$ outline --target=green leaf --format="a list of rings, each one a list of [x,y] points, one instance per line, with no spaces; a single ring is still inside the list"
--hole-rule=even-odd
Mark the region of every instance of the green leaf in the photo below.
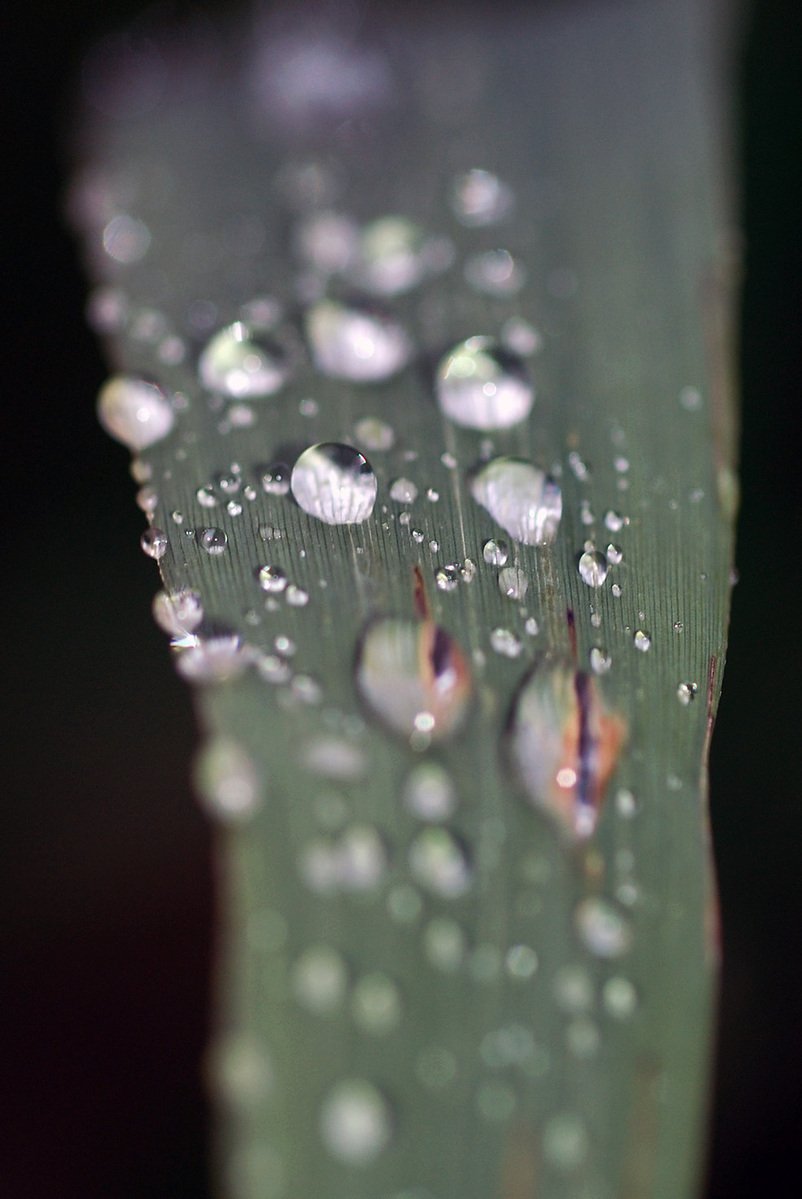
[[[159,53],[91,91],[101,114],[87,121],[87,169],[78,176],[71,203],[98,286],[91,308],[116,370],[162,387],[117,382],[100,404],[106,427],[141,450],[134,466],[168,598],[160,600],[160,623],[172,623],[178,668],[197,683],[197,711],[208,740],[197,769],[200,793],[219,826],[218,1030],[207,1063],[219,1118],[216,1162],[224,1195],[403,1199],[679,1196],[695,1192],[703,1140],[717,931],[706,816],[706,760],[724,664],[735,501],[730,333],[733,266],[724,27],[717,8],[654,2],[421,12],[414,21],[373,11],[359,26],[274,22],[208,42],[163,38]],[[332,442],[356,447],[373,470],[323,502],[288,473],[305,447]],[[367,358],[336,342],[353,287],[385,292],[390,324],[359,326],[374,348]],[[542,488],[549,472],[561,486],[562,514],[555,537],[528,535],[519,520],[522,490]],[[371,226],[358,257],[324,278],[322,254],[353,255],[353,228],[310,223],[327,208],[363,224],[391,214],[413,222]],[[522,363],[475,342],[453,357],[436,403],[437,363],[454,344],[479,335],[526,349]],[[498,457],[520,459],[504,505],[480,468]],[[208,342],[235,320],[267,327],[248,362],[236,337]],[[455,177],[477,168],[494,173],[511,192],[478,175],[455,208]],[[525,387],[531,370],[537,395],[529,417]],[[479,371],[485,390],[463,392]]]

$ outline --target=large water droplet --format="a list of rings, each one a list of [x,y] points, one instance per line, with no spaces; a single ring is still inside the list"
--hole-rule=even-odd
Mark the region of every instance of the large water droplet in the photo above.
[[[326,374],[356,382],[374,382],[389,378],[405,366],[412,355],[412,342],[403,327],[392,317],[375,307],[356,303],[346,304],[331,300],[321,300],[310,308],[306,315],[306,331],[316,365]]]
[[[604,794],[624,740],[625,726],[622,718],[607,711],[598,694],[594,681],[584,673],[574,671],[566,664],[541,662],[527,678],[517,697],[511,723],[511,754],[531,802],[551,813],[572,836],[586,836],[593,832]]]
[[[587,586],[595,588],[601,587],[606,579],[608,571],[607,561],[603,553],[595,550],[586,550],[580,557],[578,563],[578,572],[583,581]]]
[[[169,544],[167,536],[164,531],[155,526],[151,526],[141,534],[140,543],[142,550],[150,557],[158,561],[166,554]]]
[[[296,501],[304,511],[327,524],[338,525],[361,523],[369,517],[373,509],[378,487],[376,477],[367,459],[353,447],[339,443],[322,443],[308,448],[298,458],[291,474],[291,490]]]
[[[473,871],[466,850],[459,840],[446,827],[430,827],[420,832],[412,842],[409,852],[410,868],[415,879],[433,893],[447,899],[457,898],[468,892],[473,880]]]
[[[107,433],[133,451],[140,451],[163,439],[173,428],[175,418],[173,409],[165,393],[155,384],[133,376],[117,375],[109,379],[100,390],[97,402],[98,420]]]
[[[209,527],[203,529],[200,534],[199,543],[202,549],[211,556],[218,556],[225,552],[228,540],[227,535],[224,530],[216,527]]]
[[[521,359],[490,337],[474,336],[455,346],[440,362],[436,376],[436,392],[440,408],[449,419],[462,426],[482,430],[492,430],[508,428],[519,423],[529,415],[534,399],[534,391],[527,371]]]
[[[359,1079],[345,1079],[336,1084],[324,1100],[320,1115],[320,1130],[324,1143],[333,1156],[350,1165],[363,1166],[374,1160],[389,1143],[391,1132],[391,1117],[389,1105],[377,1088],[368,1081]]]
[[[518,459],[499,457],[490,462],[475,475],[470,484],[472,497],[488,511],[495,521],[518,542],[529,545],[547,544],[555,540],[562,513],[562,497],[560,487],[542,471],[530,463]]]
[[[253,399],[273,395],[287,380],[288,368],[285,354],[273,340],[256,334],[252,328],[243,322],[235,322],[214,335],[201,354],[198,366],[200,381],[210,391],[241,399]]]
[[[465,719],[471,692],[471,682],[467,662],[456,642],[442,629],[429,622],[383,619],[370,625],[362,640],[357,669],[357,684],[364,701],[389,728],[421,745],[444,738],[458,729]]]

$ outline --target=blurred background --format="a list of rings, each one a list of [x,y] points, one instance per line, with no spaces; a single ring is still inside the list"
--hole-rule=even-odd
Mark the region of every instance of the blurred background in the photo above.
[[[148,608],[158,580],[137,546],[144,519],[134,505],[126,453],[106,438],[95,424],[93,400],[105,373],[98,346],[83,321],[86,288],[74,243],[60,220],[68,157],[64,137],[79,62],[88,44],[142,10],[134,0],[33,2],[2,18],[4,154],[15,211],[3,223],[6,352],[2,411],[9,454],[3,470],[5,556],[15,560],[6,582],[7,736],[3,778],[12,777],[2,803],[2,1005],[4,1140],[1,1192],[13,1199],[203,1199],[207,1194],[205,1111],[198,1066],[206,1032],[212,918],[209,832],[190,795],[187,766],[196,740],[188,693],[175,676]],[[794,683],[799,674],[800,457],[790,432],[800,383],[802,152],[802,7],[773,0],[756,0],[749,12],[739,74],[739,128],[747,254],[741,330],[743,502],[730,652],[712,762],[712,815],[723,911],[725,961],[707,1199],[791,1194],[802,1127],[802,888],[802,794],[791,756],[801,728]]]

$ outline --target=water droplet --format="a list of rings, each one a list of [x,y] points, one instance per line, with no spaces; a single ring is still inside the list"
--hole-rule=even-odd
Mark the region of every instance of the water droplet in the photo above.
[[[182,639],[193,633],[201,623],[204,613],[200,594],[195,590],[185,589],[170,593],[159,591],[154,598],[152,608],[154,618],[158,626],[174,639]]]
[[[259,777],[253,760],[242,745],[230,738],[219,736],[208,741],[202,748],[195,761],[194,780],[199,796],[210,815],[226,823],[237,823],[249,820],[261,804],[261,791]]]
[[[337,1010],[344,1000],[347,986],[347,971],[345,963],[339,953],[331,947],[322,944],[308,947],[295,962],[291,972],[291,985],[296,998],[309,1011],[318,1015],[327,1015]]]
[[[510,630],[498,627],[492,630],[490,634],[490,644],[494,651],[501,656],[514,659],[520,656],[523,647],[519,638]]]
[[[474,336],[456,345],[440,362],[436,376],[436,391],[439,405],[444,414],[458,425],[481,430],[492,430],[508,428],[521,422],[529,415],[534,399],[534,389],[522,360],[490,337]]]
[[[536,952],[529,946],[521,944],[512,946],[508,951],[505,960],[506,969],[510,976],[516,979],[527,980],[533,978],[538,966],[538,958]]]
[[[316,365],[327,375],[356,382],[373,382],[387,379],[402,369],[412,357],[412,344],[407,333],[396,320],[376,307],[356,303],[346,304],[331,300],[321,300],[310,308],[306,315],[306,330]]]
[[[589,653],[589,660],[591,668],[595,674],[599,675],[607,673],[610,669],[612,665],[612,659],[609,653],[604,649],[600,647],[592,647]]]
[[[290,469],[285,463],[276,462],[261,472],[261,485],[264,492],[271,495],[286,495],[290,488]]]
[[[320,1129],[323,1142],[333,1156],[349,1165],[362,1166],[369,1164],[379,1155],[389,1142],[391,1134],[391,1114],[387,1102],[377,1088],[367,1080],[347,1079],[337,1083],[324,1100],[320,1115]]]
[[[639,651],[645,653],[651,648],[651,638],[650,634],[639,628],[634,634],[633,641],[635,648]]]
[[[160,560],[166,554],[169,542],[167,536],[164,531],[155,526],[151,526],[141,534],[140,543],[142,550],[150,557],[156,560]]]
[[[451,564],[438,568],[435,574],[435,580],[438,590],[446,592],[452,592],[458,587],[460,578],[459,568],[457,564]]]
[[[430,827],[421,831],[412,841],[409,851],[409,865],[414,878],[434,894],[447,899],[459,898],[469,890],[473,880],[473,872],[465,847],[446,827]]]
[[[634,817],[639,810],[639,804],[633,792],[627,788],[619,788],[616,794],[616,807],[620,816],[628,819]]]
[[[155,384],[133,376],[117,375],[111,377],[100,390],[97,402],[98,419],[103,428],[109,435],[135,452],[147,448],[164,438],[172,430],[175,418],[173,409],[165,393]]]
[[[341,443],[322,443],[308,447],[298,458],[291,474],[291,489],[295,500],[304,511],[327,524],[338,525],[361,523],[371,515],[375,501],[378,487],[376,477],[367,459],[354,448]]]
[[[500,221],[510,212],[513,205],[513,194],[510,188],[495,175],[486,170],[476,168],[456,177],[452,185],[451,198],[452,209],[460,223],[467,227],[478,227],[490,225]]]
[[[681,406],[687,411],[698,411],[702,405],[702,397],[701,393],[697,388],[690,386],[686,386],[681,389],[679,393],[679,401]]]
[[[540,662],[526,679],[516,698],[510,730],[512,757],[531,802],[556,817],[567,832],[580,837],[590,835],[594,830],[609,779],[615,767],[625,735],[625,726],[621,717],[605,709],[593,679],[581,672],[575,672],[568,664]]]
[[[679,701],[683,706],[689,706],[694,700],[698,692],[698,685],[690,682],[680,682],[677,687],[676,693]]]
[[[502,540],[488,539],[483,546],[483,559],[487,564],[495,566],[504,566],[508,559],[508,545]]]
[[[261,1040],[244,1032],[232,1031],[218,1037],[210,1046],[205,1062],[206,1072],[210,1082],[228,1104],[248,1109],[264,1100],[271,1092],[274,1081],[273,1067],[267,1050]]]
[[[266,564],[258,569],[257,576],[260,588],[264,591],[270,593],[279,593],[285,590],[287,586],[287,577],[285,572],[278,566]]]
[[[198,488],[196,492],[196,498],[201,507],[209,509],[218,506],[218,499],[211,485],[205,485]]]
[[[598,588],[604,584],[608,571],[607,559],[601,552],[593,550],[583,552],[578,561],[578,572],[584,583],[589,587]]]
[[[622,594],[622,588],[619,583],[614,583],[611,588],[611,593],[614,598],[620,598]]]
[[[510,566],[500,570],[498,577],[498,586],[502,595],[517,602],[523,600],[528,589],[528,580],[524,571],[517,567]]]
[[[569,1113],[552,1116],[546,1123],[543,1132],[543,1152],[545,1160],[554,1168],[560,1170],[572,1170],[580,1166],[587,1156],[589,1146],[587,1133],[579,1116]]]
[[[443,767],[433,762],[425,762],[411,770],[404,784],[402,795],[403,801],[408,810],[419,819],[430,822],[440,822],[449,819],[453,814],[457,805],[457,797],[451,778]]]
[[[555,974],[552,985],[552,990],[556,1001],[562,1010],[574,1015],[588,1011],[594,1004],[594,990],[592,980],[583,966],[576,964],[569,964],[560,968]]]
[[[432,965],[447,973],[453,973],[461,967],[466,949],[466,940],[465,933],[457,922],[447,917],[436,917],[426,925],[423,935],[424,952]]]
[[[623,553],[620,547],[612,543],[607,545],[606,556],[609,564],[616,565],[620,564],[623,559]]]
[[[401,999],[397,986],[389,976],[378,971],[364,975],[356,984],[351,997],[351,1010],[355,1022],[360,1029],[372,1035],[386,1035],[398,1026],[401,1016]]]
[[[609,1015],[617,1019],[625,1020],[632,1016],[636,1010],[638,1001],[637,991],[632,983],[628,978],[621,976],[615,976],[608,979],[603,986],[602,995],[604,1006]]]
[[[354,824],[341,837],[338,849],[338,875],[340,884],[344,890],[361,892],[374,889],[382,879],[387,866],[387,854],[383,843],[377,831],[369,825]]]
[[[524,627],[528,636],[536,636],[539,632],[539,624],[535,617],[528,617],[525,622]]]
[[[217,556],[225,552],[228,540],[227,535],[222,529],[214,527],[203,528],[200,535],[199,542],[203,550],[211,556]]]
[[[302,607],[306,606],[309,600],[308,592],[301,587],[295,584],[291,584],[287,587],[285,596],[287,604],[293,607]]]
[[[105,226],[102,238],[104,250],[112,259],[124,265],[129,265],[140,261],[146,255],[151,243],[151,233],[143,222],[127,214],[122,213],[113,217]]]
[[[255,332],[249,325],[238,321],[217,332],[207,344],[199,359],[198,368],[201,383],[210,391],[237,399],[254,399],[272,395],[280,389],[288,377],[288,367],[286,356],[275,341]]]
[[[357,781],[363,777],[367,768],[366,758],[361,747],[340,737],[323,735],[308,743],[304,750],[303,761],[305,767],[313,773],[336,781],[351,782]]]
[[[510,1119],[517,1106],[517,1097],[513,1088],[510,1084],[493,1079],[482,1083],[477,1092],[476,1099],[476,1105],[479,1115],[490,1121],[501,1123]]]
[[[422,229],[405,218],[397,216],[388,216],[376,220],[365,227],[359,240],[356,258],[350,272],[355,283],[362,289],[372,294],[388,297],[402,294],[417,286],[429,271],[428,245],[430,240]]]
[[[362,640],[357,669],[357,685],[364,701],[390,729],[421,744],[447,737],[463,724],[471,694],[470,674],[466,659],[455,641],[446,632],[429,621],[419,622],[384,619],[370,625]]]
[[[135,497],[137,506],[148,516],[152,516],[159,504],[159,499],[158,492],[151,485],[147,485],[140,488],[137,492]]]
[[[611,509],[605,513],[604,522],[607,529],[612,532],[618,532],[628,523],[626,519],[618,513]]]
[[[530,356],[538,352],[542,346],[542,338],[540,334],[529,322],[519,317],[511,317],[503,325],[501,331],[501,340],[507,348],[524,357]]]
[[[632,942],[632,930],[626,918],[609,902],[600,898],[589,898],[580,902],[575,912],[575,924],[581,940],[591,953],[601,958],[608,959],[618,958],[627,952]]]
[[[526,272],[522,265],[506,250],[498,249],[483,252],[472,256],[466,261],[464,273],[466,280],[476,291],[493,296],[504,297],[513,295],[520,291],[526,281]],[[510,346],[508,340],[504,344]]]
[[[325,210],[312,213],[305,217],[296,230],[295,241],[297,251],[311,266],[324,275],[339,273],[347,269],[356,255],[359,234],[357,225],[350,217],[333,211]]]
[[[195,643],[185,648],[177,649],[176,668],[183,677],[192,683],[205,684],[228,681],[239,677],[253,660],[252,652],[236,633],[218,633],[197,639]]]
[[[566,1030],[566,1044],[569,1051],[576,1058],[582,1060],[588,1059],[594,1056],[598,1050],[600,1042],[600,1036],[598,1028],[594,1022],[586,1017],[580,1017],[570,1022]]]
[[[477,473],[470,483],[472,496],[510,536],[520,543],[534,545],[550,543],[555,539],[562,514],[562,498],[559,486],[534,465],[518,459],[499,457],[490,462]]]
[[[364,417],[355,423],[354,432],[356,437],[367,450],[379,452],[386,451],[392,448],[395,442],[395,434],[393,429],[389,424],[374,417]]]
[[[389,493],[391,499],[398,503],[405,504],[411,504],[416,500],[418,493],[418,489],[415,483],[404,477],[401,477],[394,480],[391,484]]]

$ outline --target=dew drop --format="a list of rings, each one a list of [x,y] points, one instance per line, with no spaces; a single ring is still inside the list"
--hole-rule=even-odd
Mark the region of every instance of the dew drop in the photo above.
[[[501,594],[507,598],[517,602],[523,600],[528,589],[528,580],[524,571],[517,567],[510,566],[500,570],[498,577],[498,584]]]
[[[429,621],[419,622],[389,619],[382,619],[369,626],[361,642],[356,679],[361,696],[370,709],[394,732],[419,742],[440,740],[455,732],[465,720],[471,693],[470,674],[466,659],[457,644],[449,634]]]
[[[483,546],[483,559],[488,565],[499,566],[504,566],[508,559],[508,545],[502,540],[488,539]]]
[[[394,318],[375,307],[356,303],[346,304],[331,300],[321,300],[308,310],[305,323],[307,335],[316,364],[324,374],[356,382],[373,382],[387,379],[402,369],[412,357],[412,344],[407,333]]]
[[[524,357],[530,356],[538,352],[542,345],[542,338],[540,334],[529,322],[519,317],[511,317],[503,325],[501,331],[501,338],[503,343],[507,348]]]
[[[526,272],[522,265],[506,250],[498,249],[483,252],[472,256],[466,261],[464,273],[467,282],[478,292],[497,297],[513,296],[520,291],[526,281]],[[508,340],[504,344],[510,346]]]
[[[218,556],[225,552],[228,540],[227,535],[222,529],[215,527],[203,528],[200,535],[199,542],[203,550],[211,556]]]
[[[106,433],[135,452],[146,448],[163,439],[172,430],[175,418],[173,409],[165,393],[155,384],[133,376],[117,375],[111,377],[100,390],[97,402],[98,419]]]
[[[439,405],[444,414],[458,425],[485,431],[508,428],[521,422],[529,415],[534,399],[534,389],[523,361],[492,338],[484,336],[474,336],[458,344],[441,360],[436,373],[436,391]]]
[[[609,902],[600,898],[589,898],[580,902],[575,912],[575,924],[581,941],[595,956],[605,959],[615,959],[626,953],[632,942],[632,930],[626,918]]]
[[[506,954],[505,963],[508,974],[513,978],[523,980],[532,979],[538,967],[538,958],[536,952],[529,945],[519,944],[511,947]]]
[[[492,173],[486,170],[475,168],[456,177],[452,183],[451,198],[452,210],[460,223],[467,227],[481,227],[499,222],[511,211],[513,204],[513,194],[510,188]]]
[[[286,464],[278,462],[272,464],[261,472],[261,485],[264,492],[271,495],[286,495],[290,488],[290,470]]]
[[[306,513],[330,525],[360,524],[369,517],[373,509],[378,489],[376,477],[370,464],[364,456],[352,447],[341,443],[321,443],[308,447],[297,459],[291,475],[291,490],[296,501]]]
[[[555,1169],[567,1171],[575,1169],[581,1165],[587,1156],[589,1146],[587,1133],[579,1116],[569,1113],[552,1116],[546,1123],[543,1132],[543,1154],[546,1161]]]
[[[648,652],[652,643],[650,634],[639,628],[634,634],[633,641],[635,648],[642,653]]]
[[[418,495],[418,489],[415,483],[404,477],[400,477],[391,482],[389,493],[391,499],[398,503],[405,504],[410,504],[414,502]]]
[[[289,584],[286,590],[285,596],[287,604],[293,607],[303,607],[307,605],[309,601],[309,595],[307,591],[301,587],[295,584]]]
[[[625,726],[621,717],[608,711],[603,704],[593,680],[586,674],[575,672],[568,664],[540,662],[526,679],[516,698],[510,728],[511,756],[530,801],[557,818],[566,832],[578,837],[590,835],[594,830],[609,779],[615,767],[625,735]]]
[[[150,557],[158,561],[163,558],[167,551],[169,542],[166,533],[156,526],[151,526],[142,533],[140,540],[140,545],[143,551]]]
[[[355,436],[368,450],[378,452],[386,451],[392,448],[395,442],[395,434],[393,428],[385,422],[375,417],[364,417],[358,421],[354,427]]]
[[[356,256],[359,235],[356,223],[347,215],[327,210],[312,213],[305,217],[296,230],[295,243],[298,254],[323,275],[345,271]]]
[[[490,643],[493,650],[502,657],[514,659],[520,656],[523,647],[521,641],[512,631],[505,628],[497,627],[490,632]]]
[[[218,506],[218,499],[211,485],[205,485],[198,488],[196,492],[196,498],[201,507],[208,509]]]
[[[589,660],[592,671],[598,675],[606,674],[610,669],[612,665],[612,659],[609,653],[603,648],[593,646],[589,653]]]
[[[424,951],[428,960],[434,967],[447,973],[453,973],[459,969],[464,959],[466,948],[466,939],[464,931],[457,922],[447,917],[436,917],[427,924],[423,934]]]
[[[125,213],[120,213],[112,218],[105,226],[102,238],[104,250],[113,259],[123,265],[129,265],[140,261],[146,255],[151,243],[151,233],[143,222]]]
[[[676,693],[680,704],[687,707],[694,701],[698,692],[698,685],[690,682],[680,682],[677,688]]]
[[[176,668],[183,677],[192,683],[205,684],[228,681],[240,677],[252,660],[252,653],[236,633],[217,633],[206,637],[198,638],[195,644],[177,650]]]
[[[261,791],[259,778],[254,762],[243,746],[231,738],[219,736],[211,739],[203,746],[196,759],[194,769],[194,782],[200,798],[209,814],[225,823],[237,823],[246,821],[252,817],[261,804]]]
[[[420,227],[400,216],[388,216],[376,220],[365,227],[359,240],[356,257],[350,272],[352,279],[362,290],[378,296],[392,297],[409,291],[421,282],[429,270],[428,237]]]
[[[606,556],[609,563],[613,565],[619,565],[623,559],[623,553],[620,547],[612,543],[607,545]]]
[[[429,822],[440,822],[449,819],[455,811],[457,802],[455,788],[449,775],[443,767],[433,762],[426,762],[412,769],[405,782],[402,793],[403,802],[408,810],[419,819]]]
[[[592,980],[583,966],[576,964],[568,964],[557,970],[552,983],[552,991],[556,1001],[562,1010],[573,1015],[588,1011],[594,1004],[594,990]]]
[[[637,992],[631,981],[623,976],[613,976],[606,981],[602,990],[602,998],[605,1009],[609,1015],[616,1019],[623,1020],[630,1018],[636,1011],[638,1000]]]
[[[324,1144],[333,1156],[350,1165],[365,1166],[374,1160],[388,1144],[391,1134],[391,1113],[386,1100],[374,1085],[363,1079],[347,1079],[339,1082],[333,1087],[323,1102],[320,1115],[320,1130]]]
[[[473,879],[473,871],[465,847],[447,828],[438,826],[424,829],[412,841],[409,851],[409,863],[413,877],[432,893],[446,899],[459,898],[470,889]]]
[[[470,485],[472,496],[510,536],[522,544],[531,545],[547,544],[555,540],[562,513],[562,497],[559,485],[532,464],[518,459],[500,457],[491,461],[476,474]]]
[[[610,509],[605,513],[604,522],[607,529],[612,532],[617,532],[621,530],[627,522],[624,517],[614,510]]]
[[[327,1015],[337,1010],[344,1000],[347,987],[347,969],[341,955],[331,947],[322,944],[308,947],[295,962],[291,972],[291,983],[294,994],[303,1007],[316,1015]]]
[[[170,593],[159,591],[154,598],[152,608],[154,620],[161,629],[174,639],[182,639],[193,633],[202,621],[204,613],[200,594],[195,590],[185,589]]]
[[[282,568],[275,565],[266,564],[259,568],[257,575],[259,585],[262,590],[269,593],[279,593],[284,591],[287,586],[287,577]]]
[[[435,580],[438,590],[445,592],[451,592],[457,589],[459,585],[460,576],[459,567],[455,564],[451,564],[438,568],[435,574]]]
[[[580,557],[578,563],[578,572],[583,582],[589,587],[598,588],[602,586],[607,578],[608,568],[607,560],[601,552],[594,550],[586,550]]]
[[[401,1018],[401,1000],[398,988],[390,977],[380,972],[372,972],[359,979],[353,990],[351,1000],[351,1010],[354,1021],[361,1030],[371,1035],[381,1036],[389,1033],[397,1026]]]
[[[280,389],[288,377],[288,366],[285,354],[275,342],[261,334],[257,335],[249,325],[237,321],[216,333],[207,344],[199,359],[198,370],[201,383],[212,392],[239,399],[255,399],[272,395]]]

